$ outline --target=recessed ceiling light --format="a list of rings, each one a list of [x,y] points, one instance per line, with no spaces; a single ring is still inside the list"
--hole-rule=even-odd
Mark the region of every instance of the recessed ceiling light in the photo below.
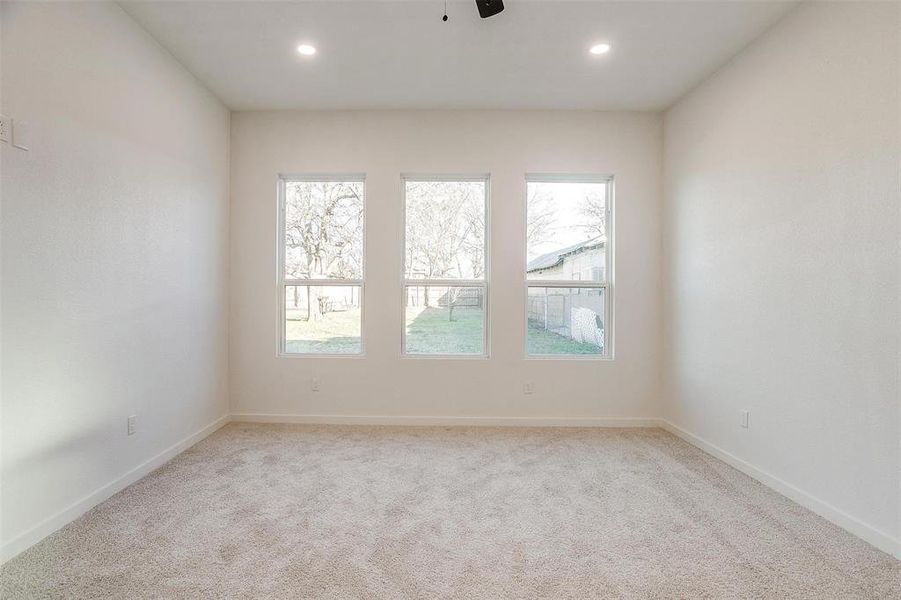
[[[306,56],[310,56],[316,54],[316,49],[314,46],[307,44],[303,44],[298,46],[297,51],[301,54]]]
[[[607,43],[601,43],[592,46],[589,50],[591,54],[598,55],[605,54],[609,52],[611,48],[611,45]]]

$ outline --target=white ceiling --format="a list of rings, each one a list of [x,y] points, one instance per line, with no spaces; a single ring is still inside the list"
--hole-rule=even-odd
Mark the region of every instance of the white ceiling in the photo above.
[[[394,1],[331,1],[322,2],[148,1],[121,3],[125,9],[232,109],[483,108],[550,108],[656,110],[670,105],[789,11],[795,2],[724,1],[686,2],[581,2],[506,0],[506,11],[490,19],[480,20],[473,0],[448,1],[449,22],[442,22],[444,0]],[[614,45],[608,55],[591,56],[586,49],[599,40]],[[304,41],[318,48],[315,57],[300,57],[295,48]]]

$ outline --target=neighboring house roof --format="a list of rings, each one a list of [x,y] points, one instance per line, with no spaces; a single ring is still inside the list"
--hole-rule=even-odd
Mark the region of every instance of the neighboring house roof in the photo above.
[[[606,240],[602,235],[579,243],[574,245],[559,249],[552,252],[541,255],[528,262],[527,267],[527,273],[548,269],[562,264],[566,257],[592,249],[604,246]]]

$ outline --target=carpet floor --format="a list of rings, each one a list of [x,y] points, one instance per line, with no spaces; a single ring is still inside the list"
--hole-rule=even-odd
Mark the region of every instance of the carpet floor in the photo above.
[[[901,563],[676,437],[659,429],[397,428],[230,424],[0,568],[0,598],[17,598],[743,598],[899,598]]]

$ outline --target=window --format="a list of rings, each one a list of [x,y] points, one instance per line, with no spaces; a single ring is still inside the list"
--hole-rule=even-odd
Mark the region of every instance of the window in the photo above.
[[[526,204],[527,223],[526,234],[526,352],[528,356],[541,357],[581,356],[610,358],[612,333],[610,275],[612,260],[612,177],[546,176],[534,175],[526,178],[527,197]]]
[[[476,177],[404,177],[404,206],[405,228],[404,251],[404,314],[403,353],[409,355],[488,356],[487,330],[487,231],[486,227],[488,176]]]
[[[362,308],[364,281],[364,184],[362,176],[346,177],[284,177],[279,180],[279,289],[281,336],[281,352],[285,354],[332,355],[362,354]]]

